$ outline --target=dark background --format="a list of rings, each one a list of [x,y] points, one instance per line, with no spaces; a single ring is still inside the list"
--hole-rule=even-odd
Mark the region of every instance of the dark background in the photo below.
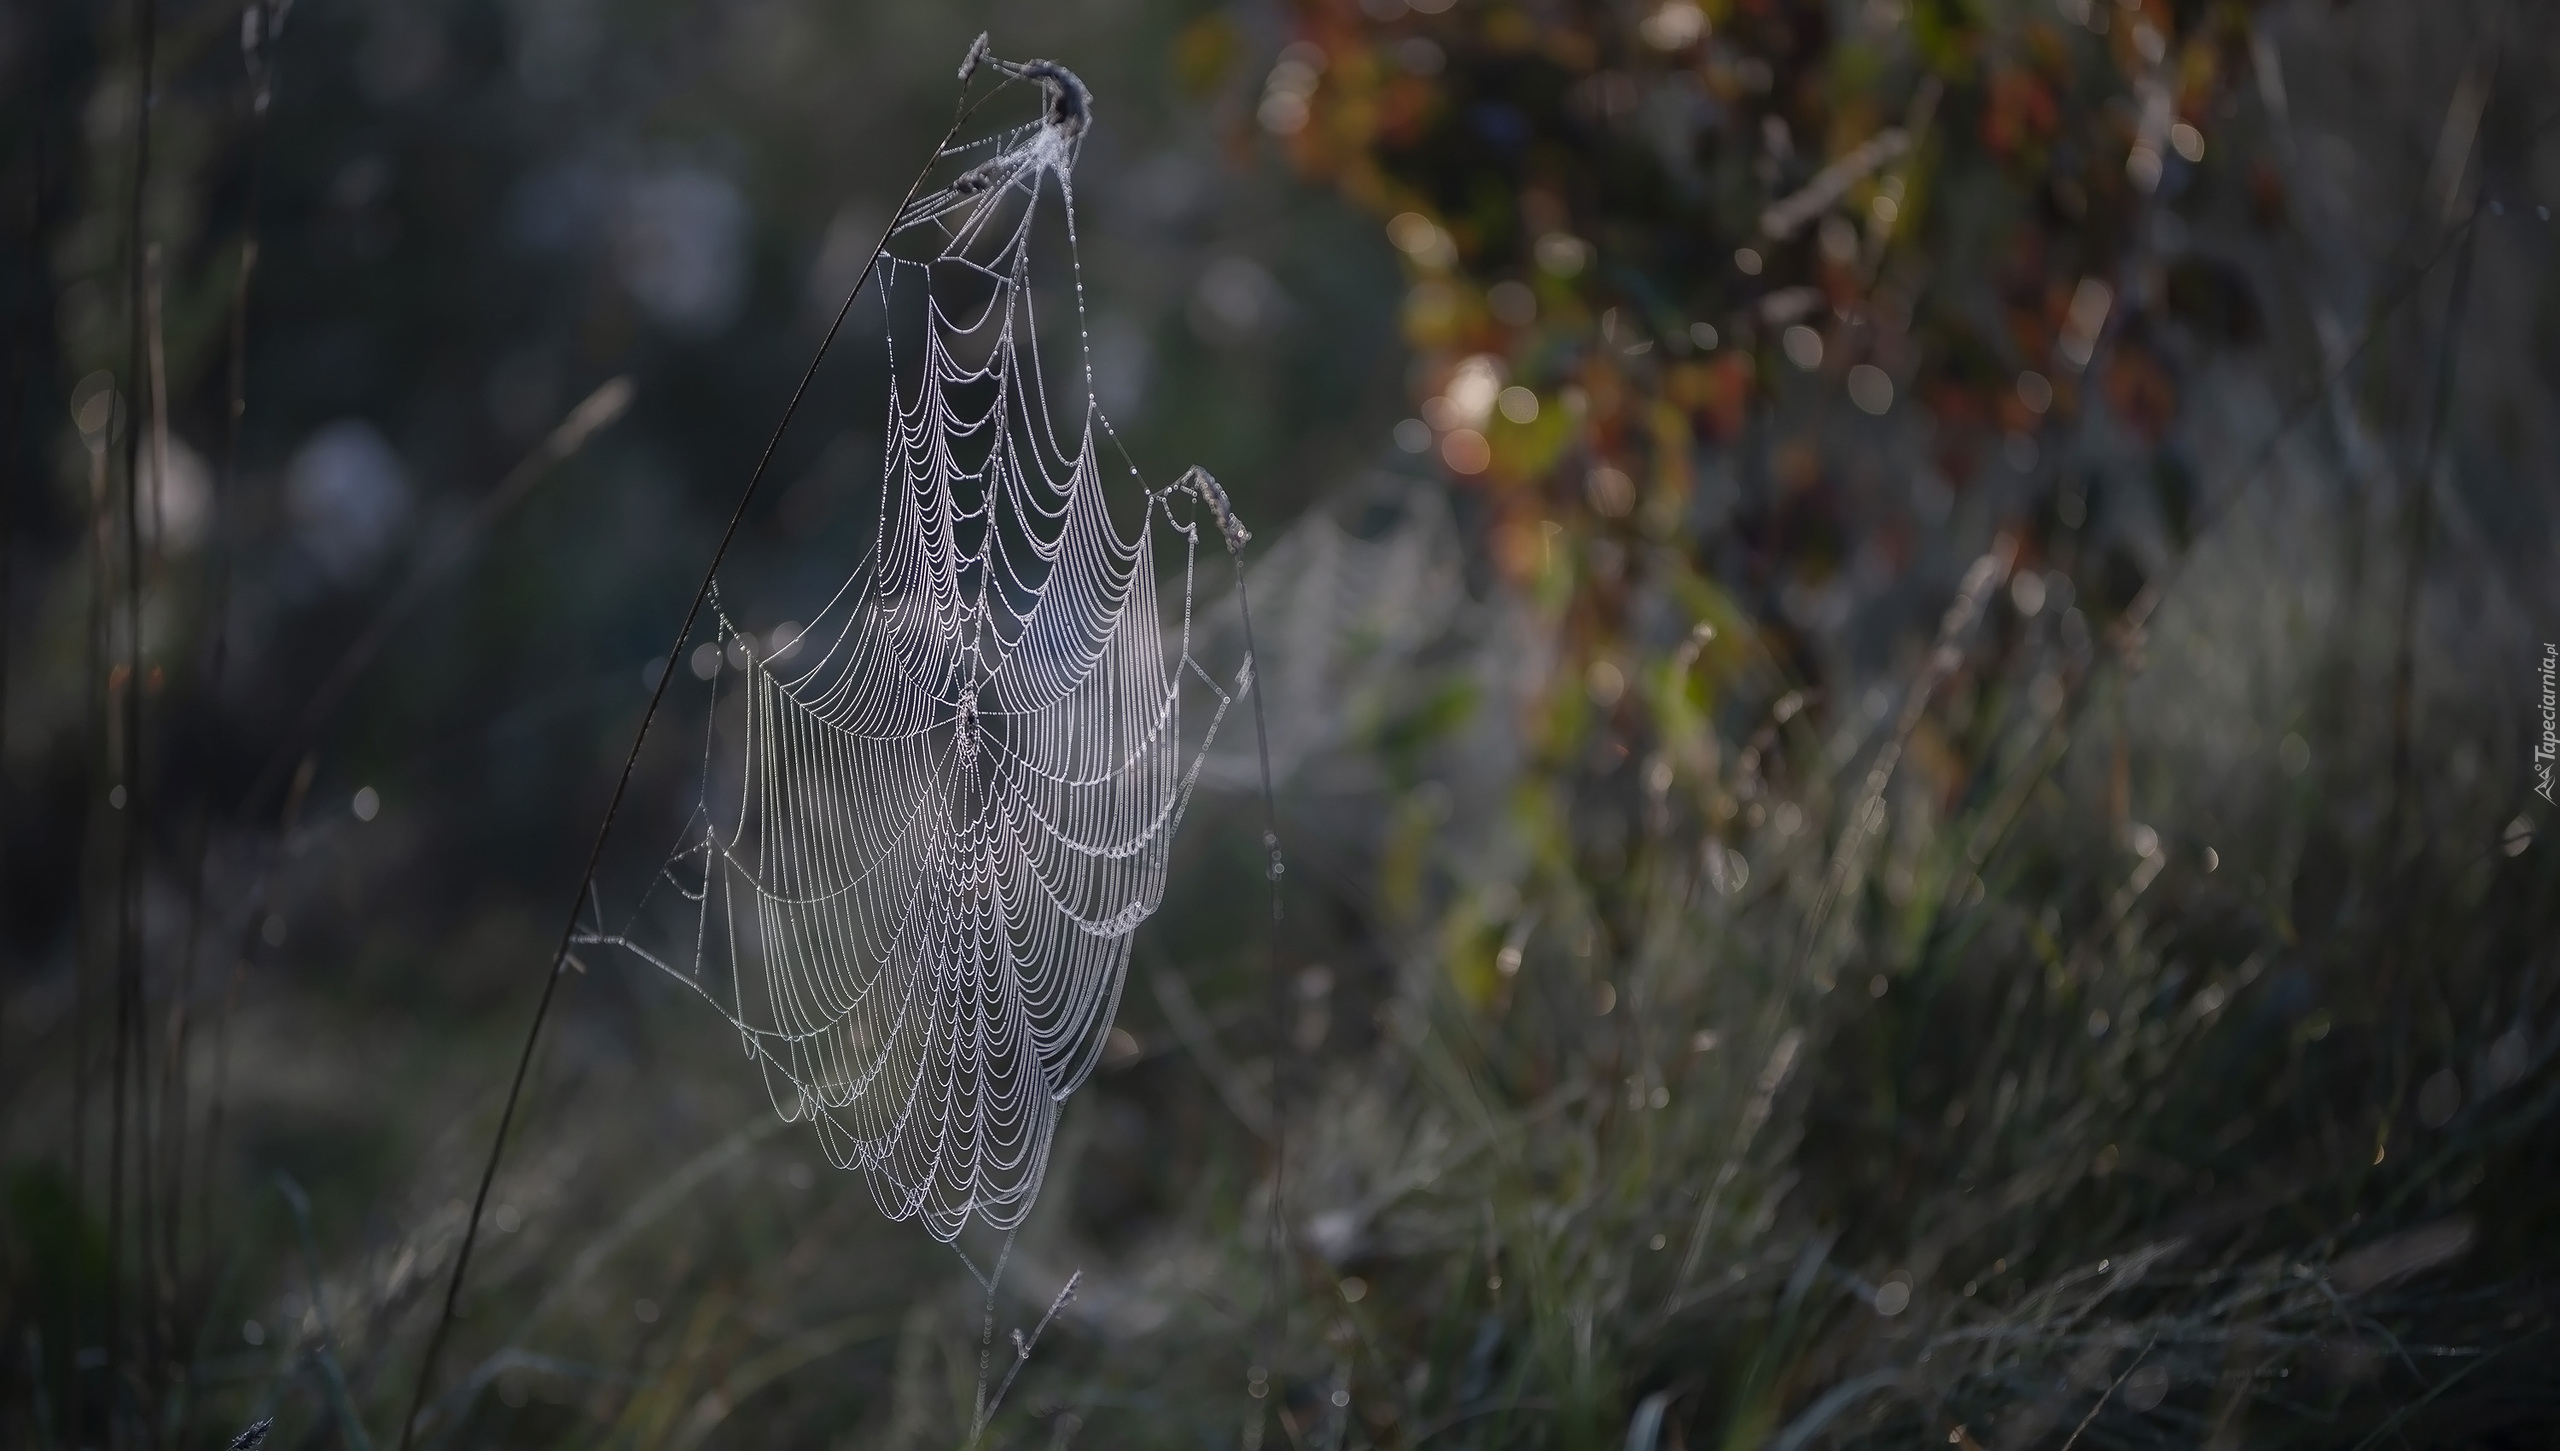
[[[549,1022],[423,1443],[965,1445],[979,1396],[1071,1271],[1085,1278],[985,1433],[1001,1445],[2040,1445],[2535,1445],[2551,1431],[2555,875],[2533,772],[2554,596],[2555,161],[2545,29],[2529,6],[2114,4],[1055,3],[989,6],[303,0],[286,13],[171,0],[143,10],[16,2],[0,13],[7,605],[0,823],[8,1437],[24,1445],[213,1444],[267,1414],[286,1445],[395,1443],[525,1023],[651,683],[739,491],[879,227],[941,128],[969,37],[1073,65],[1098,98],[1076,182],[1098,395],[1152,483],[1207,465],[1251,525],[1290,914],[1266,939],[1257,777],[1241,720],[1220,737],[1100,1076],[1072,1101],[1042,1206],[995,1296],[773,1116],[715,1016],[627,963],[581,962]],[[724,576],[763,619],[830,592],[867,534],[883,373],[859,306],[749,508]],[[604,879],[638,881],[688,806],[701,711],[676,691]],[[1760,218],[1887,125],[1914,143],[1781,237]],[[1536,394],[1535,419],[1462,403],[1471,367]],[[136,229],[136,74],[148,14],[155,85]],[[570,410],[621,378],[628,407],[555,449]],[[1223,584],[1201,593],[1211,655],[1238,655]]]

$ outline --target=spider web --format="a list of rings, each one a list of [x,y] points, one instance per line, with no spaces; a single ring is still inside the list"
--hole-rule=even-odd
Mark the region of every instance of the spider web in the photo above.
[[[1437,491],[1384,475],[1372,477],[1292,524],[1262,551],[1255,573],[1254,613],[1263,638],[1274,641],[1264,676],[1270,767],[1275,782],[1297,784],[1301,820],[1313,797],[1359,801],[1356,811],[1368,820],[1376,766],[1364,740],[1465,670],[1472,679],[1497,662],[1478,659],[1482,629],[1465,584],[1463,546],[1457,522]],[[1259,790],[1260,755],[1252,738],[1230,738],[1210,754],[1201,777],[1204,790],[1246,796]],[[1208,655],[1222,659],[1247,650],[1237,614],[1213,580],[1200,601]]]
[[[787,639],[743,629],[714,589],[713,690],[697,802],[684,838],[622,929],[584,932],[580,941],[627,950],[697,991],[728,1017],[784,1119],[810,1121],[831,1163],[864,1172],[880,1210],[952,1242],[974,1220],[1003,1232],[1019,1225],[1039,1190],[1061,1105],[1097,1064],[1121,993],[1135,930],[1161,903],[1171,842],[1219,723],[1252,680],[1252,658],[1223,686],[1193,657],[1191,602],[1202,524],[1231,525],[1215,485],[1196,471],[1161,491],[1128,470],[1143,507],[1126,534],[1109,511],[1097,446],[1118,441],[1093,400],[1071,177],[1091,104],[1080,81],[1054,64],[997,64],[1008,76],[1041,84],[1043,119],[943,154],[971,166],[897,217],[875,273],[889,378],[880,509],[871,547],[806,629]],[[1032,281],[1035,233],[1054,218],[1074,281],[1075,387],[1053,390],[1042,374]],[[1184,736],[1185,695],[1208,708],[1195,739]]]

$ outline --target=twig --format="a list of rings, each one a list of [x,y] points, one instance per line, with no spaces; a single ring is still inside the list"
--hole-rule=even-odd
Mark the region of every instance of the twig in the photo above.
[[[587,1243],[519,1323],[510,1345],[521,1345],[540,1322],[626,1242],[679,1206],[702,1184],[744,1158],[748,1152],[787,1126],[784,1120],[768,1114],[735,1131],[663,1179],[636,1200],[601,1235]]]
[[[183,1038],[188,984],[184,972],[167,989],[168,1017],[158,1087],[138,1064],[141,1120],[144,1130],[138,1165],[141,1179],[137,1221],[157,1317],[149,1324],[164,1355],[159,1370],[165,1374],[176,1343],[175,1314],[180,1191],[173,1169],[183,1158],[183,1135],[171,1109],[182,1105],[183,1069],[175,1050]],[[145,248],[144,308],[151,457],[150,519],[156,551],[165,558],[167,527],[165,506],[170,464],[162,248],[155,242]],[[137,617],[129,688],[139,691],[143,672],[139,621]],[[132,509],[142,509],[141,478],[132,479]],[[149,1038],[148,1012],[137,1017],[136,1035]],[[141,577],[136,560],[136,588]]]
[[[1261,1317],[1259,1363],[1248,1369],[1248,1393],[1258,1400],[1265,1398],[1279,1337],[1280,1289],[1288,1251],[1288,1233],[1284,1204],[1286,1039],[1280,1028],[1287,1012],[1288,996],[1280,968],[1285,862],[1277,829],[1276,799],[1270,763],[1261,661],[1253,636],[1243,552],[1252,535],[1236,516],[1225,490],[1205,468],[1194,465],[1176,485],[1190,488],[1211,512],[1233,561],[1257,742],[1271,908],[1267,932],[1273,1033],[1266,1137],[1273,1156],[1267,1232],[1269,1258]]]
[[[1900,761],[1936,692],[1962,663],[1961,643],[1987,614],[1993,592],[2010,577],[2018,553],[2016,540],[2005,533],[1969,569],[1956,597],[1943,615],[1935,647],[1919,679],[1912,686],[1894,732],[1875,759],[1844,825],[1829,873],[1808,917],[1797,955],[1799,973],[1814,967],[1820,936],[1838,902],[1855,891],[1866,844],[1880,832],[1885,809],[1884,797]]]
[[[422,1358],[408,1413],[402,1418],[398,1448],[410,1451],[418,1412],[432,1386],[435,1366],[454,1319],[477,1233],[505,1147],[533,1055],[568,960],[570,946],[592,890],[594,876],[637,767],[642,746],[674,676],[674,661],[695,627],[721,566],[794,415],[861,290],[870,280],[894,230],[894,219],[881,235],[794,390],[735,507],[677,633],[623,765],[569,909],[525,1038],[450,1277],[444,1302]],[[967,73],[975,68],[967,66],[950,125],[892,213],[893,218],[904,213],[970,113]]]
[[[90,603],[84,697],[89,737],[98,749],[85,823],[96,823],[97,786],[113,771],[113,757],[106,681],[110,678],[106,633],[109,554],[108,450],[115,400],[111,391],[106,399],[106,420],[93,430],[75,413],[89,459],[89,563]],[[75,970],[74,997],[72,1128],[72,1180],[80,1193],[86,1194],[87,1136],[90,1083],[89,1042],[92,981],[102,953],[99,926],[84,897],[78,916],[80,955]],[[84,883],[91,869],[91,846],[84,831],[80,865]],[[74,1436],[80,1432],[81,1402],[71,1408]]]
[[[1255,1107],[1248,1098],[1249,1090],[1218,1048],[1214,1031],[1177,972],[1149,971],[1148,983],[1159,1005],[1183,1045],[1226,1107],[1247,1129],[1268,1142],[1272,1137],[1273,1128],[1264,1111]]]
[[[2432,254],[2410,269],[2395,292],[2381,299],[2355,345],[2344,353],[2281,416],[2247,464],[2238,471],[2239,481],[2229,496],[2199,521],[2188,544],[2148,580],[2126,607],[2111,633],[2119,646],[2138,638],[2145,624],[2165,598],[2168,586],[2197,556],[2205,539],[2233,514],[2266,475],[2278,449],[2297,427],[2311,418],[2380,337],[2384,324],[2417,295],[2426,279],[2480,224],[2476,215],[2453,230]]]
[[[1543,1397],[1530,1397],[1508,1401],[1484,1404],[1453,1411],[1417,1430],[1410,1444],[1417,1447],[1468,1421],[1487,1416],[1519,1412],[1551,1413],[1559,1409],[1554,1399]]]
[[[1001,1279],[1008,1265],[1017,1232],[1007,1231],[991,1272],[980,1276],[964,1251],[960,1253],[961,1259],[981,1285],[985,1296],[971,1429],[966,1446],[972,1451],[978,1447],[992,1409],[988,1400],[986,1384],[994,1318]]]
[[[1788,239],[1808,221],[1830,209],[1854,184],[1912,149],[1912,133],[1898,127],[1887,127],[1825,167],[1804,187],[1768,207],[1759,217],[1759,226],[1768,237],[1781,241]],[[1924,88],[1923,95],[1930,95],[1934,106],[1934,93]]]
[[[1016,1331],[1014,1335],[1015,1361],[993,1396],[985,1405],[979,1417],[978,1430],[972,1434],[973,1444],[999,1408],[1045,1331],[1074,1296],[1080,1284],[1080,1269],[1071,1274],[1044,1314],[1027,1337]]]
[[[471,547],[522,500],[550,469],[578,452],[594,433],[614,421],[628,407],[631,391],[628,377],[616,376],[574,407],[536,449],[519,462],[455,533],[447,537],[406,581],[338,660],[243,799],[243,809],[251,809],[268,791],[282,762],[302,751],[277,818],[275,841],[282,842],[292,830],[316,768],[316,758],[304,747],[400,624],[442,578],[467,559]],[[228,1018],[239,984],[239,967],[260,924],[270,885],[271,863],[259,870],[244,898],[240,946],[217,1029],[217,1062],[203,1169],[210,1201],[213,1141],[218,1135],[227,1065]],[[208,840],[200,836],[195,895],[200,904]],[[199,925],[192,908],[184,952],[191,963]],[[209,1202],[200,1221],[211,1223]]]
[[[147,1085],[147,1065],[138,1061],[142,1035],[140,887],[140,856],[144,843],[144,804],[140,778],[141,612],[139,493],[140,432],[130,404],[138,395],[144,355],[144,290],[143,203],[149,173],[156,42],[156,0],[136,0],[135,144],[125,239],[130,341],[123,393],[127,403],[125,446],[126,507],[124,516],[128,653],[124,685],[121,783],[124,789],[121,859],[117,883],[117,991],[112,1069],[105,1344],[109,1446],[120,1444],[118,1409],[124,1404],[123,1324],[122,1319],[124,1168],[128,1077]]]
[[[273,1181],[292,1212],[304,1256],[312,1319],[318,1328],[319,1343],[314,1354],[332,1413],[339,1422],[350,1451],[372,1451],[371,1443],[354,1406],[341,1365],[336,1355],[320,1271],[319,1254],[310,1218],[310,1204],[307,1194],[290,1175],[277,1170]]]
[[[242,56],[252,85],[248,169],[241,214],[242,235],[229,316],[222,460],[209,513],[212,576],[207,586],[205,612],[212,626],[203,693],[207,701],[219,700],[227,672],[233,554],[226,505],[236,494],[241,423],[245,413],[247,319],[258,256],[257,223],[274,75],[273,47],[281,31],[283,0],[251,0],[243,17]],[[239,958],[233,958],[215,1024],[215,1072],[208,1090],[204,1141],[199,1155],[199,1239],[206,1252],[199,1272],[210,1277],[216,1157],[227,1068],[229,1020],[240,985]],[[203,930],[206,885],[212,848],[213,805],[209,792],[198,803],[185,922],[178,949],[180,981],[191,984]],[[183,1127],[189,1099],[183,1090],[189,1026],[183,1020],[171,1053],[182,1087],[178,1120]],[[174,1218],[185,1187],[184,1133],[170,1189]],[[194,1406],[190,1400],[178,1417],[178,1441],[192,1440]],[[181,1248],[173,1228],[171,1251],[174,1263]]]
[[[26,285],[11,288],[6,402],[0,402],[0,468],[7,471],[7,481],[0,484],[0,618],[12,618],[17,494],[32,491],[37,474],[25,406],[29,376],[35,369],[45,276],[33,261],[49,252],[45,161],[44,95],[38,94],[31,140],[31,208],[24,250]],[[0,759],[5,759],[10,632],[0,628]],[[0,846],[5,846],[5,832],[0,832]]]
[[[594,434],[618,420],[630,404],[634,387],[627,376],[614,376],[574,407],[534,450],[527,454],[449,535],[431,550],[343,653],[310,697],[292,726],[280,737],[241,803],[250,810],[276,785],[286,764],[305,748],[406,619],[444,577],[467,560],[473,547],[532,492],[554,467],[577,454]]]
[[[2509,1350],[2541,1338],[2547,1331],[2538,1329],[2516,1341],[2490,1348],[2414,1399],[2399,1407],[2371,1433],[2356,1445],[2353,1451],[2368,1451],[2389,1436],[2397,1434],[2406,1423],[2469,1376]]]
[[[2256,482],[2284,437],[2329,395],[2330,390],[2360,362],[2366,349],[2379,339],[2384,324],[2418,294],[2435,269],[2482,221],[2477,205],[2460,223],[2454,223],[2450,203],[2456,196],[2437,185],[2447,229],[2437,238],[2436,249],[2422,260],[2402,265],[2393,288],[2366,306],[2370,318],[2352,348],[2340,353],[2316,387],[2297,399],[2251,464],[2241,472],[2241,482],[2234,495],[2199,524],[2192,542],[2166,564],[2167,573],[2183,568],[2207,534],[2227,517]],[[2529,152],[2542,137],[2560,126],[2560,108],[2554,108],[2508,139],[2510,147],[2520,154]],[[2403,254],[2423,224],[2424,210],[2415,206],[2409,210],[2413,219],[2391,251],[2394,256]],[[2145,617],[2160,602],[2161,592],[2147,584],[2134,601]],[[2271,48],[2258,56],[2263,83],[2276,62]],[[2281,111],[2281,75],[2275,72],[2276,101]],[[2288,130],[2284,142],[2290,151],[2293,142]]]
[[[2392,800],[2389,826],[2382,839],[2385,852],[2396,852],[2408,805],[2414,768],[2413,745],[2415,627],[2425,561],[2432,535],[2432,498],[2446,430],[2446,422],[2455,401],[2453,392],[2477,246],[2479,201],[2476,197],[2453,279],[2446,322],[2438,342],[2427,440],[2412,481],[2408,506],[2409,524],[2392,689]]]
[[[1277,924],[1283,917],[1282,888],[1285,866],[1277,831],[1276,806],[1268,748],[1266,719],[1260,686],[1261,662],[1255,646],[1242,553],[1252,537],[1235,513],[1222,485],[1204,468],[1194,464],[1174,486],[1191,490],[1210,511],[1234,563],[1240,617],[1245,639],[1248,683],[1255,719],[1265,827],[1263,841],[1268,858],[1272,919]]]
[[[2082,1434],[2102,1410],[2114,1393],[2143,1361],[2156,1344],[2158,1337],[2155,1333],[2135,1358],[2104,1392],[2063,1444],[2059,1451],[2070,1451]]]

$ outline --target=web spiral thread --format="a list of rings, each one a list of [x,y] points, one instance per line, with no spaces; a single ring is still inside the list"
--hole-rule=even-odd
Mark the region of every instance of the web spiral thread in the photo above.
[[[987,62],[1044,92],[1042,120],[946,154],[969,167],[899,216],[876,276],[890,375],[880,514],[871,550],[805,631],[776,649],[714,609],[721,668],[694,824],[651,892],[681,896],[693,942],[671,947],[631,925],[583,940],[630,951],[698,991],[728,1016],[784,1118],[809,1120],[832,1163],[865,1173],[881,1211],[952,1241],[973,1221],[1010,1231],[1036,1199],[1062,1104],[1098,1063],[1123,986],[1134,932],[1162,901],[1171,844],[1218,726],[1251,679],[1251,659],[1223,685],[1193,657],[1191,602],[1198,545],[1220,528],[1193,476],[1143,496],[1134,531],[1113,521],[1097,452],[1110,427],[1093,402],[1080,271],[1075,280],[1078,386],[1053,393],[1041,374],[1032,282],[1034,230],[1054,214],[1076,270],[1073,167],[1091,108],[1082,83],[1055,64]],[[1185,737],[1185,694],[1208,716]]]

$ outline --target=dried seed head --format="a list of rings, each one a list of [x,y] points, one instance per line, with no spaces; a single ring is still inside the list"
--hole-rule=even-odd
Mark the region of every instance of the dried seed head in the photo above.
[[[1072,72],[1052,60],[1034,60],[1021,66],[1016,73],[1020,78],[1040,83],[1047,102],[1045,122],[1069,138],[1079,137],[1090,121],[1091,97],[1088,87]]]

